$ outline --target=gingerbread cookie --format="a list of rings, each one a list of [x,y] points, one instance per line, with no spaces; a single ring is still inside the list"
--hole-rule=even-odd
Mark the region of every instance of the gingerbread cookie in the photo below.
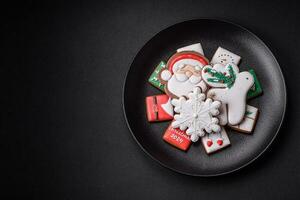
[[[166,63],[163,61],[161,61],[153,72],[148,80],[148,82],[157,88],[162,91],[164,91],[164,84],[160,81],[159,77],[158,77],[161,71],[166,68]]]
[[[248,92],[247,97],[248,99],[253,98],[262,94],[263,91],[261,86],[260,82],[259,82],[254,70],[252,69],[249,70],[249,71],[252,75],[254,79],[254,83],[253,85]]]
[[[253,86],[254,80],[253,76],[248,72],[242,72],[234,75],[236,76],[236,77],[233,84],[229,87],[223,88],[213,88],[209,90],[207,94],[208,98],[211,98],[222,102],[222,105],[227,105],[227,111],[228,123],[231,125],[235,125],[239,124],[242,120],[243,119],[246,108],[246,99],[248,90]]]
[[[219,46],[213,57],[211,61],[211,64],[221,64],[225,65],[231,63],[238,65],[241,59],[241,57],[240,56],[233,53]]]
[[[198,43],[190,45],[177,49],[177,52],[189,51],[193,51],[202,54],[200,55],[204,55],[203,49],[201,43]]]
[[[181,150],[186,151],[189,147],[191,145],[191,141],[188,135],[183,131],[178,128],[172,128],[171,124],[167,129],[163,137],[163,140],[176,147]]]
[[[172,120],[173,118],[173,108],[170,102],[170,98],[167,95],[163,94],[164,95],[160,95],[150,96],[146,97],[146,107],[147,117],[149,122],[159,121],[163,121]]]
[[[190,135],[193,142],[196,142],[199,138],[205,135],[204,129],[208,133],[220,131],[219,121],[216,117],[219,113],[219,108],[221,104],[219,101],[213,101],[210,99],[206,99],[205,94],[201,93],[201,89],[195,86],[194,91],[188,94],[188,100],[184,97],[180,97],[179,99],[174,99],[170,102],[174,105],[174,111],[179,114],[174,114],[174,120],[171,124],[173,128],[180,128],[180,130],[186,130],[187,135]]]
[[[178,98],[181,96],[186,96],[196,87],[200,87],[204,92],[206,89],[206,85],[201,76],[201,71],[204,66],[208,64],[208,60],[205,57],[198,53],[193,51],[186,51],[180,52],[175,54],[168,60],[167,65],[168,70],[163,70],[160,74],[160,78],[161,82],[165,84],[165,92],[172,98]]]
[[[202,71],[202,77],[203,79],[209,86],[214,87],[227,88],[231,88],[235,82],[236,76],[239,72],[239,68],[236,65],[232,64],[228,64],[225,66],[221,64],[215,64],[213,67],[209,65],[205,66]],[[219,110],[220,110],[220,114],[218,117],[222,126],[226,125],[228,121],[227,116],[227,109],[226,104],[222,104]]]
[[[230,141],[224,127],[226,125],[240,132],[251,133],[254,129],[258,114],[258,109],[252,106],[246,105],[246,100],[257,96],[263,92],[260,84],[253,69],[241,73],[238,67],[241,57],[221,47],[218,48],[209,64],[208,60],[204,57],[204,53],[200,43],[196,43],[177,49],[176,53],[170,57],[167,63],[161,61],[149,78],[148,82],[167,94],[150,96],[146,97],[147,118],[149,122],[172,121],[163,136],[163,140],[181,150],[186,151],[190,146],[192,142],[196,142],[200,138],[207,154],[210,154],[220,150],[230,145]]]
[[[205,150],[207,154],[210,154],[220,150],[230,145],[230,141],[224,127],[222,127],[220,131],[215,133],[210,133],[202,137],[202,143]]]
[[[255,107],[248,105],[247,104],[245,115],[243,121],[237,125],[233,126],[229,126],[232,128],[238,131],[246,133],[251,133],[254,129],[258,116],[258,109]]]

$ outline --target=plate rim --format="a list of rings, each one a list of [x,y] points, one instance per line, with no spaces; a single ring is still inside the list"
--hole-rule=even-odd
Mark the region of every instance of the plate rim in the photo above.
[[[141,48],[139,48],[137,52],[131,61],[123,82],[122,95],[122,105],[123,115],[125,119],[128,128],[131,134],[135,141],[139,146],[142,150],[145,153],[152,159],[157,162],[162,166],[166,168],[175,172],[189,176],[198,177],[215,177],[233,173],[242,169],[254,162],[256,160],[268,149],[275,139],[280,131],[285,118],[287,105],[287,92],[285,80],[284,75],[282,71],[279,63],[269,47],[255,34],[246,28],[236,23],[226,20],[215,18],[196,18],[194,19],[186,20],[172,24],[161,30],[153,35],[147,42],[143,44]],[[280,123],[275,133],[270,141],[262,151],[253,158],[247,162],[240,166],[234,169],[219,173],[205,174],[191,173],[173,168],[162,162],[149,153],[138,140],[132,130],[128,121],[126,113],[125,104],[125,90],[127,79],[133,63],[140,51],[147,45],[160,33],[177,25],[194,21],[200,21],[205,20],[221,22],[230,24],[239,28],[247,32],[251,35],[265,47],[272,57],[277,65],[278,65],[279,73],[281,77],[283,84],[283,91],[284,95],[283,104],[283,112],[280,121]]]

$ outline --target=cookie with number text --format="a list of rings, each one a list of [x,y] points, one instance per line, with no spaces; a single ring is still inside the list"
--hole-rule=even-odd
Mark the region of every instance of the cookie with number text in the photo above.
[[[189,136],[187,135],[185,131],[183,131],[178,128],[174,128],[170,125],[165,132],[164,137],[163,135],[163,140],[172,145],[184,151],[186,151],[189,147],[191,145],[191,141]]]

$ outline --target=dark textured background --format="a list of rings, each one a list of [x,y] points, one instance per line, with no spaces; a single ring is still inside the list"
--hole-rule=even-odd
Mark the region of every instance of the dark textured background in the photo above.
[[[2,49],[1,80],[2,94],[0,134],[1,168],[1,197],[31,197],[31,199],[221,199],[299,199],[300,169],[300,157],[299,110],[295,104],[300,101],[299,86],[300,69],[299,42],[300,29],[298,20],[300,16],[298,4],[286,1],[255,2],[225,1],[138,1],[123,3],[112,1],[107,2],[99,1],[91,3],[59,2],[40,3],[31,1],[20,4],[15,2],[9,7],[2,5]],[[161,30],[175,23],[200,17],[223,19],[237,23],[247,28],[256,34],[269,46],[281,65],[286,80],[288,93],[288,103],[286,119],[280,132],[275,141],[263,156],[249,166],[235,173],[215,178],[198,178],[181,175],[162,167],[145,155],[135,142],[127,128],[123,115],[121,102],[123,81],[133,58],[146,41]]]

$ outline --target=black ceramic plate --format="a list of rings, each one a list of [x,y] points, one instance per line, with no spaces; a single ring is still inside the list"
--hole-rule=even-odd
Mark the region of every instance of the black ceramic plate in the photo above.
[[[211,176],[224,174],[232,172],[245,166],[260,156],[271,143],[277,134],[282,122],[284,116],[286,104],[286,91],[284,79],[279,65],[272,53],[264,43],[257,37],[246,29],[234,24],[222,21],[207,19],[200,19],[180,23],[172,26],[160,32],[156,35],[148,42],[143,47],[136,56],[128,72],[125,82],[123,94],[123,107],[128,126],[132,134],[142,149],[154,159],[166,167],[181,173],[197,176]],[[147,80],[157,65],[161,60],[167,61],[170,56],[175,53],[176,49],[196,42],[201,42],[206,57],[210,60],[217,47],[221,46],[241,56],[242,60],[239,66],[241,72],[250,68],[254,69],[262,85],[264,93],[260,96],[248,101],[248,104],[259,108],[260,113],[253,135],[248,135],[227,129],[228,134],[231,142],[231,146],[221,151],[211,155],[206,154],[200,141],[192,145],[187,152],[183,152],[164,142],[162,137],[170,122],[152,123],[147,122],[145,104],[145,96],[160,94],[162,93],[147,82]]]

